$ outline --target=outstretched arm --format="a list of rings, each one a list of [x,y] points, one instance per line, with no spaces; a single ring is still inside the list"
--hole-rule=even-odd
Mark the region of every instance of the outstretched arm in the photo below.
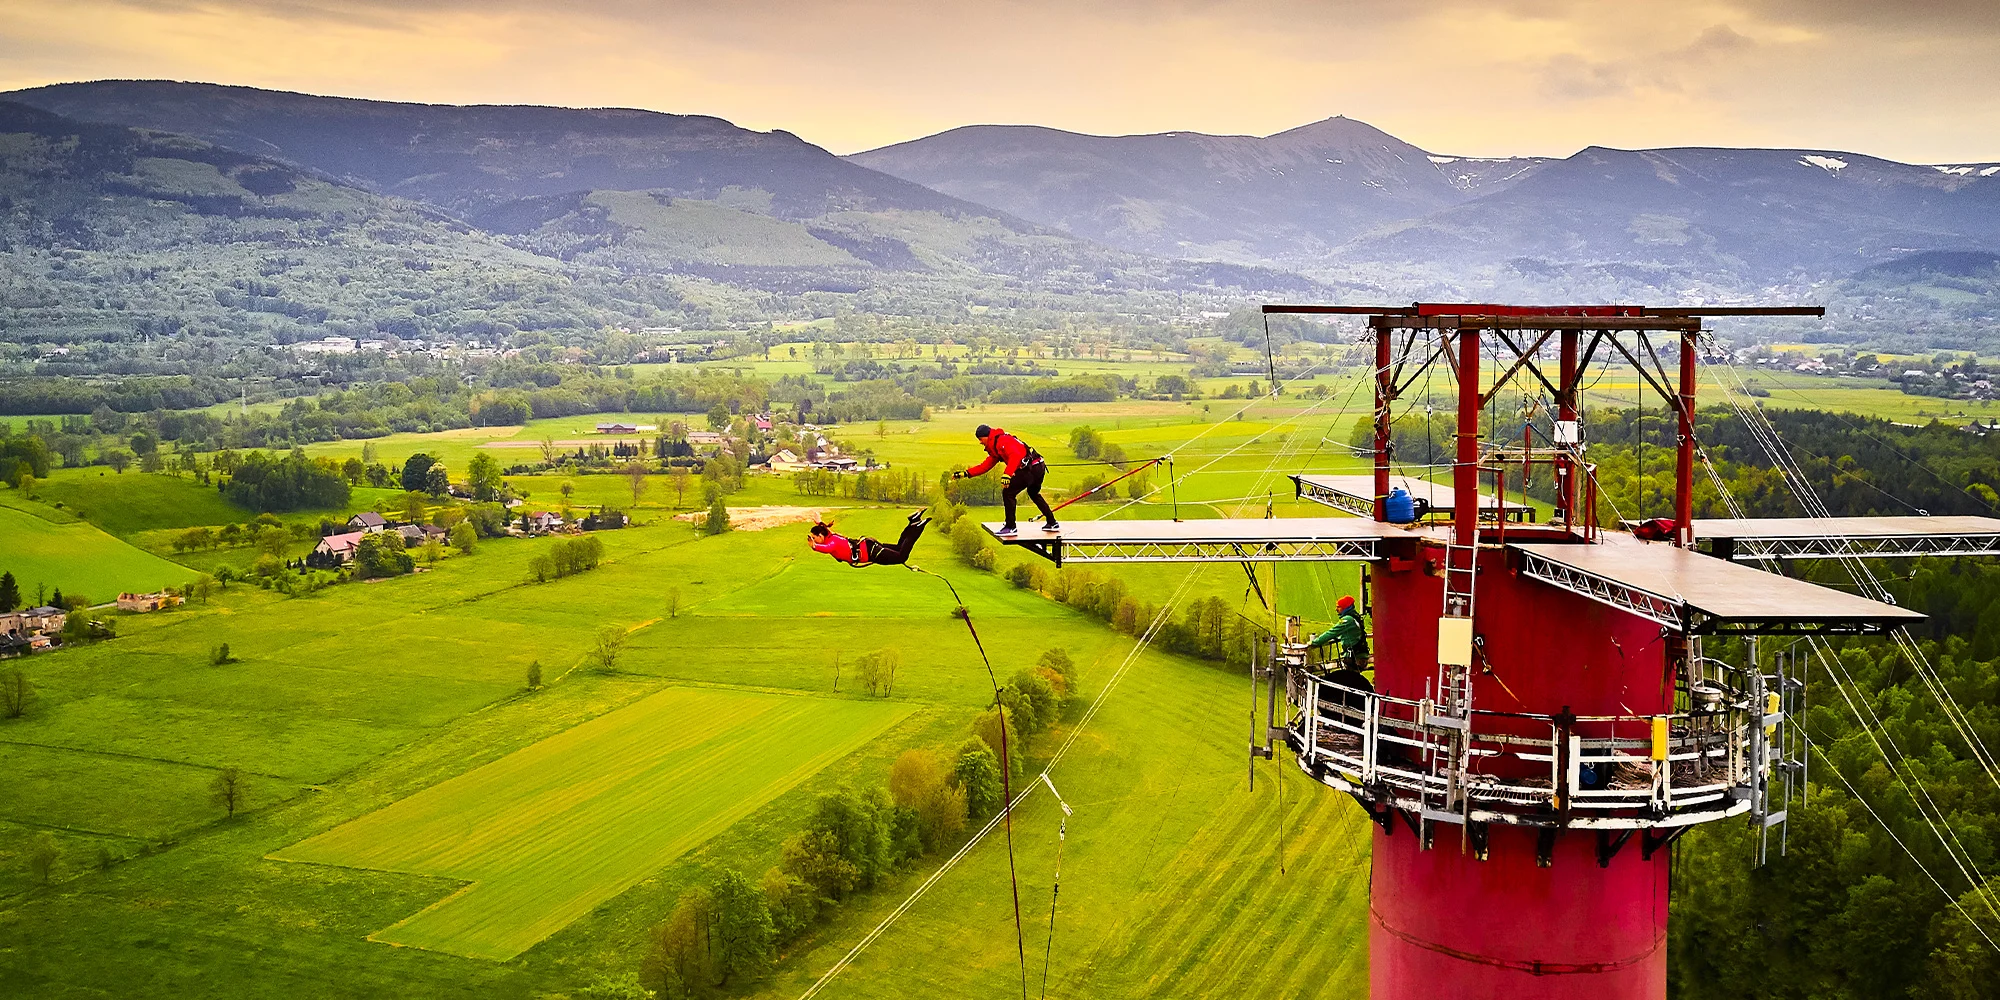
[[[996,460],[995,456],[989,453],[985,459],[979,463],[965,470],[965,475],[969,477],[980,475],[989,470],[995,465]]]

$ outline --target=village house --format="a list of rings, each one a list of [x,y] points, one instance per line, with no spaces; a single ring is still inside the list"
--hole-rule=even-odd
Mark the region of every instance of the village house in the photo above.
[[[600,423],[596,425],[596,432],[600,434],[634,434],[638,432],[638,427],[634,424],[613,422],[615,423]]]
[[[30,632],[46,634],[60,633],[66,621],[67,614],[63,609],[52,606],[41,606],[17,612],[24,628]]]
[[[793,472],[807,470],[811,465],[790,449],[781,449],[768,459],[768,467],[774,472]]]
[[[351,517],[347,522],[347,526],[350,530],[372,533],[383,531],[387,526],[387,519],[382,515],[373,511],[359,513]]]
[[[707,431],[689,431],[686,436],[687,443],[691,446],[699,447],[720,445],[728,441],[728,435],[719,432]]]
[[[761,432],[768,433],[773,429],[773,416],[768,412],[757,414],[754,418],[754,423],[757,430]]]
[[[372,531],[353,531],[322,537],[314,550],[315,554],[321,556],[331,556],[342,564],[353,560],[358,543]]]
[[[181,599],[174,595],[163,592],[155,593],[120,593],[116,601],[117,609],[124,611],[144,613],[177,606],[181,603]]]
[[[563,519],[555,513],[543,511],[528,512],[524,517],[524,522],[528,531],[533,532],[546,532],[558,530],[563,526]]]
[[[432,538],[442,541],[446,538],[447,533],[445,529],[435,525],[401,525],[394,530],[404,539],[405,547],[417,546]]]

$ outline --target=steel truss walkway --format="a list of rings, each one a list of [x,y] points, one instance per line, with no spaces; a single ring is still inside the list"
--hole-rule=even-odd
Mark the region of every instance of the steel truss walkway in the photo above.
[[[1372,475],[1304,475],[1292,475],[1296,498],[1310,500],[1348,513],[1370,518],[1374,516],[1374,481]],[[1449,519],[1453,510],[1454,499],[1452,486],[1408,476],[1391,476],[1390,488],[1402,488],[1413,497],[1430,503],[1428,514]],[[1480,497],[1481,518],[1489,521],[1503,515],[1511,521],[1534,521],[1536,513],[1533,507],[1514,502],[1500,500],[1483,492]]]
[[[998,523],[984,523],[986,530],[1005,544],[1021,546],[1060,565],[1070,562],[1132,563],[1163,562],[1208,562],[1371,561],[1386,557],[1383,547],[1399,540],[1414,541],[1419,535],[1412,529],[1351,517],[1312,518],[1168,520],[1108,520],[1073,522],[1052,534],[1033,526],[1023,526],[1017,536],[1000,536]]]
[[[1692,521],[1693,531],[1710,555],[1738,561],[1855,556],[1867,558],[1937,556],[2000,555],[2000,519],[1974,516],[1885,516],[1865,517],[1714,519]]]
[[[1689,634],[1740,634],[1875,633],[1925,619],[1921,613],[1725,561],[1662,542],[1642,542],[1623,534],[1606,533],[1598,544],[1510,543],[1506,547],[1520,559],[1521,574]]]

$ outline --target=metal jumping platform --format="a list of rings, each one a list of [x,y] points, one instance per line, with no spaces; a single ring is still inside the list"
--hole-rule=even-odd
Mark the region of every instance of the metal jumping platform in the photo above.
[[[1305,518],[1171,520],[1105,520],[1072,522],[1053,534],[1034,526],[1023,526],[1017,535],[1001,535],[999,523],[984,523],[985,529],[1004,544],[1019,546],[1051,560],[1059,566],[1067,562],[1133,563],[1164,562],[1210,562],[1371,561],[1385,557],[1383,546],[1397,540],[1413,540],[1419,535],[1410,528],[1350,517]]]
[[[1375,489],[1373,475],[1293,475],[1295,496],[1363,517],[1373,517],[1375,510]],[[1429,503],[1428,514],[1449,518],[1453,513],[1454,497],[1452,486],[1408,476],[1390,476],[1390,487],[1403,489],[1414,498]],[[1482,493],[1479,501],[1482,520],[1494,520],[1501,516],[1513,521],[1534,521],[1537,513],[1531,506],[1504,500]]]
[[[1855,556],[1870,558],[1938,556],[2000,555],[2000,519],[1974,516],[1889,516],[1873,517],[1710,519],[1692,521],[1693,532],[1710,556],[1741,561]]]
[[[1643,542],[1626,535],[1606,533],[1598,544],[1509,543],[1507,547],[1521,559],[1521,574],[1639,616],[1686,634],[1773,634],[1876,633],[1924,620],[1921,613],[1714,558],[1664,542]]]

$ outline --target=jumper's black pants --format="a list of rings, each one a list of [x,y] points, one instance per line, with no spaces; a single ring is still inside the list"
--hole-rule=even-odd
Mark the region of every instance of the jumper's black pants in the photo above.
[[[927,526],[927,522],[909,525],[904,529],[898,541],[893,545],[883,543],[871,538],[864,538],[859,541],[865,548],[868,564],[893,565],[902,564],[906,562],[914,546]]]
[[[1002,490],[1006,526],[1013,527],[1016,523],[1017,496],[1024,490],[1047,521],[1055,521],[1055,515],[1040,493],[1046,474],[1046,465],[1041,460],[1021,466],[1012,478],[1011,484]]]

